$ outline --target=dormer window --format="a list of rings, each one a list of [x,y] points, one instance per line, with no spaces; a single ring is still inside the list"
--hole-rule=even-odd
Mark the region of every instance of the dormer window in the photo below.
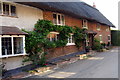
[[[13,5],[8,3],[2,2],[0,2],[0,13],[1,15],[12,16],[16,16],[16,7]]]
[[[83,19],[82,22],[82,27],[88,29],[87,20]]]
[[[64,16],[64,15],[56,13],[53,13],[53,24],[58,25],[65,25]]]
[[[107,33],[110,29],[108,28],[110,27],[106,28]]]

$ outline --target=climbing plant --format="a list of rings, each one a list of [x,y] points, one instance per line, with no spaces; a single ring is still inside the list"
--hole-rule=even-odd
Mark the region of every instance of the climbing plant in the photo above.
[[[87,36],[85,32],[86,29],[81,29],[77,27],[75,27],[74,38],[76,46],[78,49],[82,46],[82,43],[81,42],[86,39]]]
[[[67,26],[53,25],[51,21],[45,20],[38,20],[37,23],[36,23],[33,31],[29,31],[23,30],[29,34],[26,37],[26,51],[29,55],[22,61],[25,62],[30,61],[35,65],[43,65],[47,62],[46,61],[45,55],[48,53],[44,50],[46,49],[59,47],[66,46],[66,45],[68,41],[69,36],[70,38],[70,33],[73,33],[74,34],[74,38],[76,46],[79,47],[81,46],[80,43],[84,38],[84,30],[81,29],[77,27],[72,28],[72,27]],[[50,41],[47,39],[47,35],[51,33],[49,32],[53,32],[51,31],[58,32],[59,32],[59,38],[58,40],[53,42],[54,41]]]

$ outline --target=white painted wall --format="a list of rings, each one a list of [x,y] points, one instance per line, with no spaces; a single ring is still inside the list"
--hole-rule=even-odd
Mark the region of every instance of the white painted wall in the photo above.
[[[2,60],[2,63],[6,63],[4,68],[8,70],[14,69],[17,68],[24,66],[28,64],[30,64],[30,62],[27,62],[23,65],[22,59],[23,60],[25,56],[15,56],[17,57],[12,57],[4,58],[0,59],[1,62]]]
[[[16,4],[17,16],[18,17],[12,17],[4,16],[0,16],[0,19],[3,19],[1,20],[0,21],[0,25],[5,26],[14,26],[20,28],[20,29],[33,30],[34,26],[34,25],[38,19],[43,19],[43,14],[42,10],[35,8],[27,6],[22,5],[20,4]]]
[[[17,13],[17,17],[0,16],[0,26],[10,26],[14,27],[13,26],[17,27],[21,29],[29,30],[33,30],[34,26],[34,25],[37,21],[39,19],[43,19],[43,14],[42,10],[35,8],[19,4],[15,4],[16,6]],[[6,69],[8,70],[17,68],[23,66],[22,63],[23,57],[25,56],[13,56],[15,57],[1,58],[0,60],[6,63],[5,68]]]

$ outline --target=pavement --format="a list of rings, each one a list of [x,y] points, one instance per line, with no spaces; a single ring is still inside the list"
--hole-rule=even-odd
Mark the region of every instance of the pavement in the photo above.
[[[118,50],[119,49],[120,49],[120,48],[119,48],[114,48],[106,52],[97,53],[94,57],[91,57],[87,59],[83,60],[79,60],[71,64],[64,65],[63,67],[55,68],[57,69],[50,70],[47,72],[41,75],[34,75],[26,77],[28,78],[118,78],[118,53],[120,54]]]

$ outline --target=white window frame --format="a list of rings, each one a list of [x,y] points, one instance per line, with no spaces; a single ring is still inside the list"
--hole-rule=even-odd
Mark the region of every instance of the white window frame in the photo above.
[[[88,21],[85,19],[83,19],[82,22],[82,28],[84,28],[88,29]],[[85,24],[85,22],[86,22],[86,23]]]
[[[68,42],[66,46],[73,45],[75,45],[75,43],[76,42],[72,41],[73,40],[72,37],[73,39],[73,34],[70,34],[71,40],[71,43],[69,43],[69,39],[68,37]]]
[[[9,3],[11,2],[4,2],[0,1],[1,5],[1,7],[2,13],[0,15],[11,16],[12,16],[11,13],[12,15],[11,10],[11,6],[15,6],[16,8],[16,5],[14,4]],[[10,5],[9,6],[9,15],[4,14],[3,11],[4,13],[3,8],[3,3]],[[17,9],[15,12],[15,15],[16,13],[15,18],[17,15]]]
[[[96,23],[98,24],[96,26],[98,31],[102,30],[101,29],[101,27],[100,23]]]
[[[110,38],[110,40],[107,40],[110,42],[111,41],[111,37],[112,36],[108,35]]]
[[[57,32],[50,32],[50,34],[60,34]],[[52,41],[51,35],[50,37],[50,41]],[[56,37],[56,42],[57,40],[57,35]]]
[[[18,56],[23,55],[27,55],[25,49],[25,35],[0,35],[0,58],[9,57]],[[2,37],[11,37],[12,43],[12,54],[10,55],[2,55]],[[23,39],[23,53],[19,54],[14,54],[14,49],[13,44],[14,46],[13,42],[13,38],[16,37],[22,37]]]
[[[103,43],[102,39],[102,35],[99,35],[100,44],[101,43]]]
[[[65,25],[65,16],[64,19],[63,23],[64,22],[63,24],[62,22],[62,16],[64,16],[63,14],[57,13],[52,13],[55,14],[56,14],[56,19],[57,17],[56,21],[57,19],[57,24],[53,23],[55,25]],[[60,20],[61,18],[60,23],[62,24],[59,24],[58,20],[59,22],[58,17],[58,15],[60,15]],[[54,15],[52,15],[52,16],[53,16]]]

